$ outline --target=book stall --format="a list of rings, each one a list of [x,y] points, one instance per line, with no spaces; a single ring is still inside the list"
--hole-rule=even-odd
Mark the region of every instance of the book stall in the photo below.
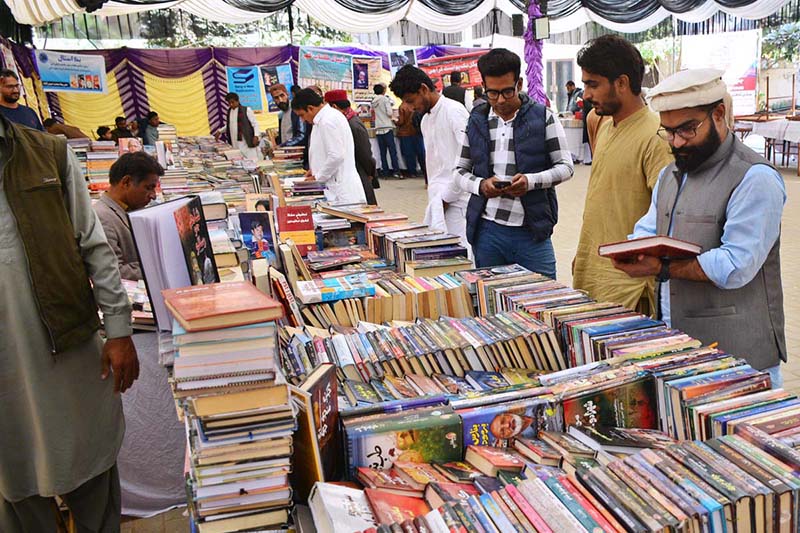
[[[771,386],[769,374],[753,368],[735,354],[611,302],[594,301],[584,293],[516,265],[474,269],[458,239],[372,205],[327,205],[322,184],[303,180],[299,150],[278,150],[273,160],[254,165],[225,158],[225,147],[208,138],[178,138],[166,148],[173,158],[162,185],[163,203],[129,214],[146,281],[128,286],[140,325],[157,330],[160,360],[169,370],[169,383],[186,436],[186,492],[192,526],[198,532],[284,530],[334,532],[545,532],[576,531],[797,532],[800,525],[800,398]]]

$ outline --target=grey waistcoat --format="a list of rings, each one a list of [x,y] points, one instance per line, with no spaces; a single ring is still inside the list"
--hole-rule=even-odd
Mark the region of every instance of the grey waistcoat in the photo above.
[[[713,283],[672,279],[669,284],[672,326],[680,329],[706,343],[718,341],[721,349],[734,355],[744,357],[754,368],[761,369],[777,365],[780,359],[786,360],[783,301],[780,264],[780,238],[778,238],[761,268],[752,280],[742,288],[729,290],[717,288]],[[768,161],[744,145],[730,133],[718,150],[701,166],[689,175],[682,191],[678,195],[681,177],[673,162],[665,171],[658,188],[657,199],[657,234],[668,235],[672,218],[673,237],[699,244],[704,251],[720,247],[729,199],[752,165],[758,164],[771,165]]]

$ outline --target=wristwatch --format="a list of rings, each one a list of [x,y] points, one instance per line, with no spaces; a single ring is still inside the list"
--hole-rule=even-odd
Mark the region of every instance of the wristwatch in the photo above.
[[[670,274],[669,270],[670,266],[670,260],[666,258],[661,258],[661,268],[659,273],[656,277],[656,281],[660,283],[664,283],[670,279]]]

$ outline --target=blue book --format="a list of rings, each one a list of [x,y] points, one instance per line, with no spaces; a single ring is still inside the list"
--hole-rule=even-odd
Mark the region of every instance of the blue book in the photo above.
[[[509,386],[510,385],[503,375],[499,372],[479,371],[468,371],[465,376],[468,383],[477,389],[482,390],[492,390]]]
[[[516,531],[514,527],[494,500],[490,494],[483,494],[479,496],[479,500],[488,515],[500,531],[505,532],[512,532]]]
[[[489,517],[481,504],[479,499],[475,496],[471,496],[467,499],[467,503],[481,525],[487,533],[494,533],[499,531]]]
[[[735,412],[711,417],[712,424],[714,421],[722,423],[723,434],[728,434],[728,429],[727,424],[732,421],[742,418],[792,406],[800,404],[800,399],[794,398],[753,407]]]

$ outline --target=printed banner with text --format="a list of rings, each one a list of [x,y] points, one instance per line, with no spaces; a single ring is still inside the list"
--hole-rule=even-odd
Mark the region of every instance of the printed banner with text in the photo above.
[[[265,91],[267,96],[268,108],[269,112],[275,112],[279,111],[278,107],[273,100],[269,90],[272,85],[279,83],[283,84],[286,88],[287,92],[287,96],[291,99],[291,88],[294,83],[291,65],[287,64],[272,66],[261,66],[261,74]]]
[[[84,55],[38,50],[35,55],[44,91],[99,93],[106,93],[107,89],[105,63],[104,57],[95,55]]]
[[[351,91],[353,86],[353,56],[342,53],[306,47],[301,47],[299,54],[298,76],[300,86],[307,87],[313,85],[319,85],[323,92],[333,89],[343,89]]]
[[[482,85],[482,79],[479,71],[477,67],[477,61],[486,52],[480,51],[461,55],[440,57],[422,61],[419,64],[419,68],[427,73],[434,83],[439,92],[450,82],[450,74],[456,71],[461,72],[462,76],[461,86],[467,89]]]
[[[228,88],[229,92],[234,92],[238,94],[241,105],[248,107],[254,111],[262,111],[263,107],[261,91],[261,81],[258,67],[253,66],[249,67],[226,67]]]
[[[372,88],[375,85],[381,82],[382,75],[382,59],[369,57],[353,57],[353,102],[371,102],[375,95]]]

